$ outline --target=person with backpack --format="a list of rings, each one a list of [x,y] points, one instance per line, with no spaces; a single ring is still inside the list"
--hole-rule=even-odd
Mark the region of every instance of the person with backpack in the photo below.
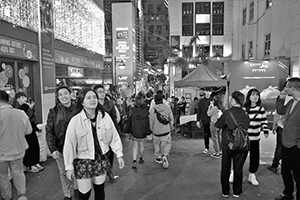
[[[248,131],[249,135],[250,143],[250,148],[249,152],[250,156],[249,165],[249,173],[248,180],[251,184],[256,186],[260,184],[259,183],[256,178],[255,174],[257,171],[259,166],[260,156],[260,144],[259,146],[261,132],[263,131],[264,134],[267,139],[269,133],[268,124],[268,123],[265,110],[261,105],[260,93],[259,92],[256,88],[253,88],[248,91],[246,98],[245,105],[244,105],[247,113],[248,113],[250,120],[250,125],[247,131]]]
[[[150,108],[149,113],[150,130],[152,131],[153,135],[153,142],[155,151],[154,154],[157,157],[155,161],[158,163],[162,163],[164,168],[168,168],[169,166],[168,157],[171,147],[171,131],[173,127],[174,119],[171,108],[167,104],[163,103],[163,96],[161,93],[157,93],[154,98],[155,105]]]
[[[124,132],[129,133],[131,133],[133,142],[133,147],[132,151],[133,157],[133,161],[132,168],[135,169],[137,168],[137,160],[138,148],[140,151],[139,164],[143,164],[144,162],[144,157],[143,159],[144,151],[144,141],[147,136],[151,133],[150,129],[149,120],[149,115],[148,108],[145,102],[145,99],[143,93],[140,93],[136,96],[134,106],[131,110],[131,114],[129,116],[127,130]]]
[[[230,113],[232,114],[238,124],[240,124],[243,128],[247,130],[250,124],[250,120],[247,114],[242,107],[244,100],[244,94],[238,91],[234,91],[231,96],[229,101],[231,109],[225,110],[221,117],[216,121],[215,125],[217,128],[222,129],[222,150],[221,173],[222,197],[229,197],[230,191],[230,185],[229,180],[231,165],[233,162],[233,170],[235,175],[233,182],[233,197],[239,197],[242,192],[243,172],[243,167],[247,157],[248,151],[247,149],[241,150],[231,150],[228,145],[229,143],[228,136],[232,135],[233,130],[237,128],[236,124]]]

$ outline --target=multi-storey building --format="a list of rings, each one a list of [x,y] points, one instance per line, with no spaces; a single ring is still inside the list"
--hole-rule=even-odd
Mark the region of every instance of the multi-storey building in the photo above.
[[[198,38],[190,51],[192,51],[193,56],[199,55],[199,53],[205,54],[209,57],[230,57],[232,53],[233,27],[232,26],[233,17],[232,12],[233,4],[232,0],[221,1],[211,0],[210,1],[204,0],[180,0],[176,1],[169,1],[170,31],[171,46],[176,46],[182,50],[189,45],[190,39],[194,36],[198,36]]]
[[[163,55],[163,49],[169,46],[169,22],[168,9],[162,0],[143,0],[144,18],[144,35],[145,49],[144,47],[145,60],[149,62],[154,66],[161,64],[161,60],[160,59]]]
[[[236,60],[270,60],[281,61],[286,60],[290,61],[290,76],[299,76],[300,74],[299,68],[300,30],[300,0],[288,1],[278,1],[266,0],[264,1],[234,1],[233,6],[233,11],[234,15],[233,22],[233,49],[232,58]]]

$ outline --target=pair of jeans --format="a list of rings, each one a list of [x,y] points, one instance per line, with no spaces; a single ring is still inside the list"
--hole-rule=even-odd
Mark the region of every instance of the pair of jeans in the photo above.
[[[0,185],[1,193],[4,199],[7,200],[12,198],[12,189],[8,174],[8,170],[9,168],[13,179],[14,185],[17,190],[18,195],[22,194],[26,194],[26,179],[23,170],[23,157],[18,159],[10,161],[0,161]]]
[[[277,127],[276,130],[276,146],[274,154],[274,158],[272,163],[272,167],[277,168],[278,168],[279,164],[279,160],[280,161],[282,157],[281,153],[282,149],[282,133],[283,129],[281,127]]]
[[[249,172],[252,173],[256,173],[258,169],[259,165],[260,157],[260,144],[259,146],[260,141],[258,140],[252,140],[254,141],[250,141],[250,146],[249,155],[250,153],[249,158],[250,156],[249,161]]]
[[[221,149],[221,142],[222,140],[220,131],[222,131],[216,127],[215,128],[215,124],[214,122],[210,122],[210,129],[212,138],[213,146],[213,147],[215,151],[215,153],[220,153]]]
[[[282,177],[284,184],[285,187],[283,193],[284,194],[288,196],[292,196],[294,191],[294,180],[296,183],[296,189],[297,187],[296,198],[298,200],[300,200],[300,153],[300,149],[296,146],[289,148],[282,146],[282,160],[281,171]]]
[[[227,148],[222,148],[221,175],[222,194],[227,195],[229,194],[230,190],[230,185],[229,180],[231,167],[231,163],[233,163],[233,170],[234,174],[233,185],[233,194],[238,195],[242,193],[243,172],[243,167],[245,163],[247,157],[248,151],[236,151],[230,150]]]
[[[72,195],[72,189],[73,183],[67,178],[65,168],[64,162],[64,158],[62,153],[59,153],[59,155],[57,159],[55,159],[56,161],[59,172],[61,182],[63,193],[65,197],[71,197]],[[76,189],[78,188],[73,188]]]

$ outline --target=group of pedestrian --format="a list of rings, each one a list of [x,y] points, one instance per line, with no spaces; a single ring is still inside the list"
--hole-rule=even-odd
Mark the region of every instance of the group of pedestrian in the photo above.
[[[152,135],[154,148],[155,162],[162,164],[165,169],[169,167],[169,156],[171,148],[171,132],[176,126],[176,118],[185,113],[184,97],[178,104],[175,97],[171,98],[170,105],[164,98],[163,91],[159,90],[155,94],[151,91],[144,93],[140,92],[129,100],[125,107],[119,100],[115,104],[102,85],[97,85],[92,88],[86,88],[80,91],[75,103],[71,98],[71,90],[66,86],[61,86],[56,89],[57,104],[49,110],[46,128],[46,139],[51,154],[56,161],[64,195],[64,200],[70,199],[89,200],[93,187],[96,200],[105,199],[104,185],[107,177],[111,180],[115,180],[112,170],[115,155],[121,170],[124,166],[123,148],[120,136],[120,118],[124,119],[124,133],[130,133],[132,141],[132,168],[137,170],[137,163],[144,164],[144,142],[148,136]],[[209,138],[212,137],[214,152],[210,155],[215,158],[221,158],[221,176],[222,196],[226,198],[230,195],[230,183],[232,183],[232,195],[237,198],[242,194],[243,168],[249,152],[249,170],[248,182],[255,186],[259,185],[256,174],[259,167],[260,153],[260,139],[261,131],[267,138],[269,133],[266,111],[261,104],[260,94],[258,90],[253,88],[245,95],[238,91],[234,91],[229,98],[229,108],[224,108],[224,95],[215,95],[211,98],[206,91],[201,91],[199,101],[196,99],[193,108],[193,112],[197,112],[197,125],[204,129],[204,154],[209,153]],[[26,178],[24,172],[37,172],[44,169],[39,163],[39,148],[36,133],[40,131],[35,124],[34,102],[29,101],[25,92],[17,92],[13,106],[9,104],[9,95],[4,91],[0,89],[0,109],[1,113],[0,124],[0,178],[1,194],[4,199],[12,199],[12,190],[8,174],[10,170],[18,195],[18,200],[26,200]],[[300,134],[300,127],[299,123],[300,113],[300,78],[290,78],[276,101],[276,113],[274,117],[273,132],[277,134],[277,142],[273,162],[268,169],[276,174],[281,159],[281,172],[285,188],[282,194],[274,200],[287,200],[294,199],[294,183],[296,183],[296,199],[300,199]],[[228,147],[229,137],[238,124],[247,130],[249,138],[249,148],[242,150],[233,150]],[[288,96],[292,97],[290,101],[286,101]],[[26,165],[26,171],[22,166]]]
[[[229,197],[230,191],[230,183],[233,183],[233,191],[232,195],[237,198],[242,194],[243,172],[243,167],[249,152],[249,170],[248,182],[255,186],[260,185],[255,174],[258,170],[260,157],[260,139],[261,131],[267,139],[269,133],[267,117],[265,109],[261,106],[260,94],[258,90],[254,88],[248,91],[246,98],[240,91],[235,91],[231,94],[229,102],[230,108],[224,111],[214,124],[216,128],[222,130],[222,135],[221,150],[222,148],[221,175],[222,197]],[[277,135],[277,142],[273,162],[268,169],[276,174],[280,159],[281,161],[281,171],[283,182],[285,187],[283,193],[273,199],[278,200],[289,200],[294,199],[294,184],[297,190],[296,195],[296,199],[300,199],[300,147],[300,127],[299,123],[300,111],[300,104],[298,103],[300,99],[300,78],[289,78],[286,85],[276,100],[276,112],[273,125],[273,130]],[[229,136],[238,125],[241,125],[248,133],[250,143],[249,147],[244,150],[233,150],[229,148]],[[293,97],[287,103],[287,96]],[[210,105],[208,111],[212,111],[212,105]]]

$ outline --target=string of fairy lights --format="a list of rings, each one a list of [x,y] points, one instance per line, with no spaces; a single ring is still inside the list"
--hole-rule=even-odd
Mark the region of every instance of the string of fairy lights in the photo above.
[[[105,51],[105,47],[104,42],[105,42],[104,27],[104,12],[91,0],[54,0],[54,30],[55,38],[65,41],[79,47],[81,47],[100,54],[104,55]]]
[[[53,7],[54,33],[55,38],[85,49],[104,55],[105,53],[104,17],[104,12],[91,0],[53,0]],[[38,17],[39,5],[38,0],[0,0],[0,18],[13,24],[13,25],[23,27],[38,32],[39,28]]]
[[[38,7],[38,1],[36,0],[0,0],[0,18],[9,22],[15,25],[16,26],[24,27],[37,32],[38,30],[38,11],[37,13]]]

